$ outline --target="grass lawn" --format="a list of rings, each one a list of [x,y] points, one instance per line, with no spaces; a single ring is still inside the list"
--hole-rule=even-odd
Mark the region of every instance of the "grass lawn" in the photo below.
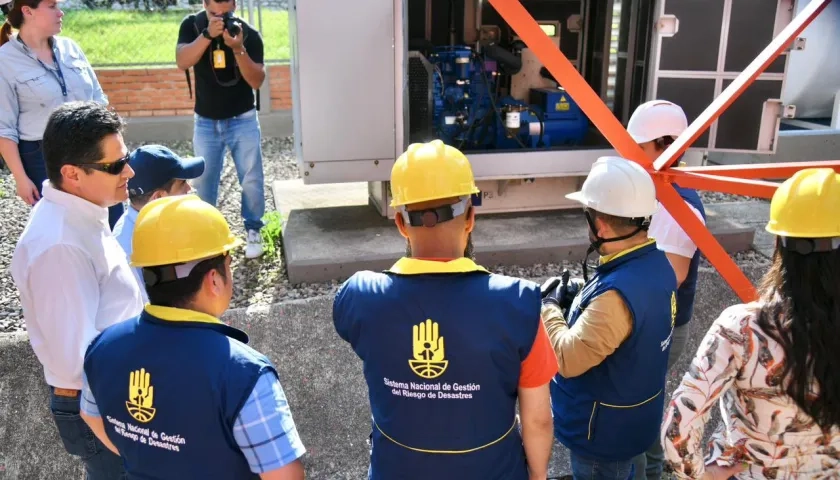
[[[81,47],[94,67],[111,64],[175,64],[175,50],[181,21],[188,12],[182,10],[164,12],[67,10],[63,19],[62,35],[73,38]],[[265,48],[265,61],[285,60],[289,58],[288,16],[286,11],[272,11],[262,9],[262,35]],[[259,18],[255,8],[252,26],[259,30]],[[247,11],[237,12],[247,21]]]

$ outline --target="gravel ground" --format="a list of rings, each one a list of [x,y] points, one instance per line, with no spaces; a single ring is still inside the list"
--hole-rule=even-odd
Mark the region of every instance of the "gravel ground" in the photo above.
[[[235,254],[233,263],[234,281],[234,295],[231,307],[245,307],[251,305],[265,305],[288,299],[297,299],[333,293],[340,283],[334,281],[329,283],[291,285],[287,278],[279,243],[275,255],[247,261],[242,250]],[[0,332],[10,332],[24,329],[18,295],[8,270],[15,244],[27,221],[29,207],[16,197],[13,182],[8,172],[0,169],[0,210],[3,214],[0,218]],[[271,181],[278,179],[293,179],[299,176],[292,149],[291,138],[275,138],[263,140],[266,204],[268,212],[274,209]],[[219,206],[238,235],[245,235],[240,215],[240,189],[232,161],[228,155],[219,194]],[[496,272],[540,281],[566,267],[576,276],[580,276],[580,262],[574,263],[495,267],[487,266]],[[739,196],[709,192],[702,192],[705,203],[716,203],[751,199]],[[736,255],[739,265],[767,262],[761,255],[754,252]],[[180,155],[192,155],[192,145],[190,141],[166,144]],[[130,149],[138,145],[129,144]]]
[[[762,201],[769,202],[769,199],[758,198],[724,193],[717,192],[701,191],[700,196],[704,204],[729,202],[750,201]]]

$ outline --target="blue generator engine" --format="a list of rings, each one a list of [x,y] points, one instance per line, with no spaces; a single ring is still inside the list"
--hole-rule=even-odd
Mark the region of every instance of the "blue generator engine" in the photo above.
[[[436,48],[429,59],[434,68],[433,105],[433,120],[437,136],[446,143],[458,147],[489,148],[493,146],[494,112],[492,105],[495,85],[496,64],[493,60],[483,61],[469,46],[445,46]]]
[[[427,59],[432,67],[431,116],[433,135],[448,144],[465,150],[510,149],[525,148],[534,149],[581,144],[588,132],[589,122],[579,107],[563,88],[534,88],[530,90],[529,104],[508,96],[500,98],[497,92],[502,74],[499,63],[518,71],[519,58],[495,45],[484,47],[482,54],[476,53],[469,45],[435,47]]]
[[[497,130],[496,148],[537,148],[578,145],[584,140],[588,132],[589,122],[581,109],[564,89],[559,88],[535,88],[530,90],[530,105],[506,96],[501,102],[502,115]]]

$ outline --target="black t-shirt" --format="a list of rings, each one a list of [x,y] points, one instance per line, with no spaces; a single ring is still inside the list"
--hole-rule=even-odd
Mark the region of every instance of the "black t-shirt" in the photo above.
[[[255,108],[255,93],[239,71],[232,49],[226,46],[221,36],[212,40],[210,45],[194,67],[195,85],[195,111],[198,115],[217,120],[230,118]],[[264,63],[264,47],[260,34],[243,20],[238,19],[246,36],[244,44],[247,54],[256,63]],[[206,12],[191,14],[185,17],[180,25],[178,44],[190,44],[202,33],[196,33],[195,24],[197,14],[206,17]],[[213,68],[213,51],[220,47],[225,53],[225,69],[217,69]]]

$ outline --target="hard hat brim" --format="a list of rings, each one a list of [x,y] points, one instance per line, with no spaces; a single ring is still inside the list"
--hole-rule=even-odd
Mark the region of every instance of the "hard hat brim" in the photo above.
[[[635,143],[639,144],[646,143],[651,141],[656,140],[657,137],[653,137],[649,135],[643,135],[635,134],[628,132]]]
[[[245,242],[242,238],[236,237],[233,241],[225,245],[216,252],[203,252],[200,254],[195,255],[178,259],[176,263],[184,263],[212,258],[233,250],[245,244]],[[163,265],[155,262],[143,261],[138,262],[133,260],[129,263],[131,267],[141,268],[148,267],[158,267]]]
[[[765,231],[775,236],[793,238],[836,238],[840,232],[813,232],[799,231],[788,229],[780,229],[769,223],[765,225]]]
[[[578,191],[566,195],[565,198],[579,203],[585,207],[588,207],[601,213],[621,217],[625,217],[627,213],[621,212],[622,213],[616,212],[599,210],[591,201],[586,198],[582,191]],[[642,218],[652,216],[660,210],[661,205],[657,200],[650,212],[644,212],[641,214],[634,217],[627,217],[630,218]]]
[[[589,202],[586,199],[582,191],[578,191],[565,195],[565,198],[576,202],[581,204],[585,206],[589,206]]]

